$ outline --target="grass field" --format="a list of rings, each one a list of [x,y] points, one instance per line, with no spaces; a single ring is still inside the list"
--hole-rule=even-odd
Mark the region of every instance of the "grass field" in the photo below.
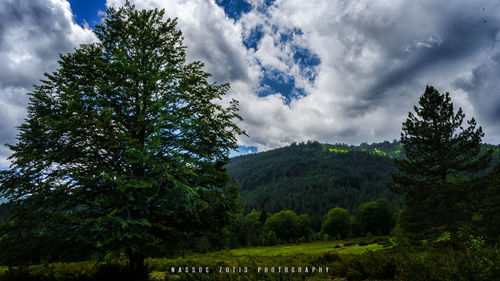
[[[364,245],[367,241],[363,238],[359,239],[354,239],[330,241],[319,241],[271,246],[248,247],[244,248],[215,251],[202,254],[198,253],[192,253],[186,254],[181,257],[172,258],[148,259],[146,262],[153,271],[152,276],[157,276],[159,281],[169,276],[169,271],[172,267],[177,268],[182,268],[193,265],[204,267],[208,267],[216,271],[228,267],[237,269],[247,266],[254,271],[260,267],[269,266],[293,265],[306,267],[309,266],[322,266],[325,261],[318,263],[321,256],[326,254],[333,253],[341,255],[354,255],[366,253],[368,251],[376,251],[393,247],[391,246],[385,246],[375,243]],[[328,278],[328,275],[314,275],[315,279],[310,280],[324,280],[320,278]],[[388,240],[388,237],[379,237],[371,240]],[[358,244],[364,242],[362,246]]]
[[[338,240],[336,241],[318,241],[302,243],[278,245],[274,246],[263,246],[224,250],[206,253],[204,254],[190,254],[183,256],[186,258],[213,257],[227,258],[260,257],[290,256],[297,255],[317,255],[329,252],[336,252],[340,254],[361,254],[369,250],[374,251],[379,250],[385,247],[376,243],[360,246],[356,242],[355,240]],[[353,244],[349,246],[343,246],[346,244]]]
[[[195,268],[209,268],[211,273],[218,274],[228,269],[237,271],[248,267],[250,274],[259,274],[259,268],[267,267],[292,266],[304,268],[323,266],[329,262],[322,260],[322,256],[331,253],[342,255],[362,254],[370,250],[376,251],[384,248],[384,246],[376,243],[367,244],[376,241],[387,240],[389,237],[379,237],[368,241],[362,238],[356,239],[329,241],[319,241],[271,246],[264,246],[222,250],[205,253],[189,253],[173,258],[148,258],[145,262],[152,271],[149,280],[167,280],[176,279],[179,275],[183,278],[211,278],[215,276],[208,276],[197,274],[188,274],[184,270]],[[58,263],[30,266],[30,271],[37,276],[41,276],[50,272],[60,276],[77,276],[79,272],[90,272],[96,263],[94,261],[71,263]],[[315,273],[315,280],[324,280],[320,278],[328,278],[328,273]],[[237,276],[243,277],[247,275],[235,275],[232,271],[227,275],[231,278]],[[0,276],[6,271],[8,267],[0,267]],[[260,281],[272,276],[266,275],[259,277]],[[114,261],[123,265],[125,261]],[[176,269],[183,269],[179,274]],[[277,275],[272,278],[281,278]],[[391,248],[387,244],[385,248]],[[173,267],[176,271],[172,272]]]
[[[209,252],[204,254],[198,253],[189,253],[173,258],[150,258],[145,261],[151,271],[140,280],[159,281],[208,281],[229,280],[247,281],[264,280],[269,281],[358,280],[409,280],[413,281],[440,280],[469,280],[474,281],[497,280],[500,275],[500,256],[495,248],[477,248],[457,249],[444,245],[435,248],[425,245],[418,247],[393,247],[388,237],[375,237],[353,239],[342,241],[320,241],[272,246],[250,247]],[[117,259],[98,263],[94,261],[76,262],[59,262],[47,264],[34,265],[27,268],[19,268],[6,273],[6,267],[0,267],[0,281],[107,281],[112,280],[137,281],[136,275],[128,269],[126,261]]]

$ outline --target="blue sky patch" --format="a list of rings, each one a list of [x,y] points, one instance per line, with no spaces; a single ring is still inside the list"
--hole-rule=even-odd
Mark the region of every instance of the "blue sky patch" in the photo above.
[[[283,43],[290,42],[292,41],[294,36],[297,35],[303,35],[303,34],[302,30],[298,28],[294,28],[294,29],[287,33],[280,33],[280,42]]]
[[[293,46],[292,49],[294,53],[293,57],[294,63],[298,65],[300,69],[303,76],[308,78],[310,82],[314,81],[316,77],[316,68],[321,62],[319,58],[316,54],[311,53],[308,49],[297,46]]]
[[[258,7],[258,11],[262,13],[266,13],[268,7],[272,5],[276,1],[274,0],[265,0],[263,4],[264,5],[262,5]]]
[[[295,84],[295,78],[280,71],[276,69],[271,69],[262,67],[263,76],[260,81],[260,89],[258,95],[261,97],[267,96],[273,94],[280,93],[285,99],[285,103],[289,104],[293,98],[297,98],[301,96],[305,96],[305,91],[301,88],[297,88]]]
[[[252,9],[252,5],[247,2],[248,1],[242,0],[216,0],[216,4],[224,8],[225,14],[230,18],[236,21],[240,19],[242,15],[248,12]]]
[[[258,43],[262,38],[264,36],[264,32],[262,31],[263,27],[262,25],[258,25],[250,31],[250,35],[246,38],[244,38],[243,42],[247,49],[248,49],[252,48],[256,50],[258,49],[257,47]]]
[[[236,150],[230,151],[229,156],[230,158],[251,153],[257,153],[257,147],[253,146],[238,146],[238,149]]]
[[[69,0],[69,2],[75,18],[75,22],[84,27],[84,22],[88,23],[91,28],[95,27],[95,25],[100,23],[101,17],[98,13],[99,10],[106,11],[105,0]]]

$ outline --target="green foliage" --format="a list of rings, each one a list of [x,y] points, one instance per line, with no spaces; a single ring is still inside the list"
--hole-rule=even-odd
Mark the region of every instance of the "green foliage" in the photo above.
[[[490,160],[490,153],[481,153],[481,139],[484,135],[480,126],[476,130],[476,123],[473,118],[467,122],[467,128],[462,124],[465,116],[461,109],[455,112],[449,94],[441,94],[432,87],[428,86],[419,101],[419,106],[414,106],[415,114],[410,112],[407,119],[403,124],[401,139],[401,143],[406,153],[406,158],[394,161],[402,174],[393,174],[394,183],[390,186],[392,190],[404,196],[406,210],[401,226],[413,240],[426,239],[430,241],[436,240],[443,232],[450,232],[454,238],[458,231],[459,226],[470,219],[471,214],[470,195],[474,193],[471,189],[472,185],[463,181],[453,182],[450,178],[459,173],[465,173],[469,175],[487,167]]]
[[[351,227],[349,211],[339,207],[335,207],[337,208],[333,208],[325,215],[321,229],[321,232],[335,237],[340,235],[340,238],[344,238],[348,236],[351,231]]]
[[[274,214],[267,219],[264,228],[265,232],[273,231],[276,235],[278,239],[287,242],[291,242],[295,240],[299,237],[298,216],[293,211],[289,210],[285,210]]]
[[[358,210],[356,214],[356,222],[359,223],[362,229],[363,233],[370,233],[380,235],[385,235],[389,234],[391,230],[394,226],[395,222],[393,215],[393,211],[391,206],[387,199],[381,198],[374,201],[368,202],[361,205]]]
[[[262,230],[263,226],[260,220],[260,214],[255,210],[251,210],[253,211],[245,216],[242,223],[240,232],[243,237],[243,243],[247,245],[254,246],[258,245],[260,241],[259,240]]]
[[[168,259],[162,258],[145,260],[152,273],[148,274],[151,280],[222,280],[345,280],[403,280],[407,281],[432,280],[497,280],[500,273],[500,257],[494,248],[487,247],[482,239],[475,237],[469,237],[466,248],[457,250],[452,247],[431,248],[427,247],[410,247],[378,248],[378,243],[360,247],[355,246],[344,249],[335,248],[336,243],[317,242],[295,245],[288,245],[269,247],[258,247],[212,252]],[[134,273],[129,271],[124,261],[115,260],[111,263],[101,263],[97,264],[89,262],[45,264],[22,268],[13,273],[0,273],[0,280],[16,281],[21,280],[57,280],[61,281],[72,280],[90,281],[95,280],[114,280],[118,277],[122,280],[129,280]],[[273,265],[277,266],[316,267],[329,267],[329,273],[290,274],[267,273],[257,272],[258,267],[268,267]],[[205,270],[208,266],[210,273],[192,272],[192,268]],[[387,237],[374,237],[371,242],[383,240],[387,241]],[[349,240],[336,242],[350,245],[353,241]],[[247,266],[247,273],[239,272],[239,268],[243,269]],[[365,249],[354,254],[357,249]],[[170,272],[173,266],[176,272]],[[189,272],[185,272],[187,266]],[[229,273],[225,272],[228,267]],[[177,272],[181,268],[182,272]]]
[[[208,236],[203,236],[201,237],[200,237],[195,240],[195,244],[193,248],[193,250],[197,252],[204,253],[208,252],[210,249],[210,243],[207,237]]]
[[[495,244],[500,240],[500,163],[476,185],[478,191],[482,191],[476,199],[478,208],[477,211],[472,219],[476,229],[476,233],[483,236],[488,243]]]
[[[397,245],[404,246],[408,246],[409,242],[406,234],[401,226],[401,220],[404,215],[404,210],[401,210],[398,215],[396,226],[394,228],[391,232],[391,236],[392,236],[394,241]]]
[[[330,153],[331,152],[340,153],[346,153],[349,151],[346,149],[341,149],[333,148],[329,148]]]
[[[387,188],[386,183],[391,180],[390,173],[397,171],[392,158],[403,159],[406,154],[400,143],[396,141],[385,141],[371,144],[363,143],[358,146],[339,144],[321,144],[313,142],[294,144],[289,146],[260,153],[240,156],[231,159],[231,163],[227,165],[228,173],[238,180],[242,187],[239,191],[245,214],[254,209],[273,213],[283,210],[292,210],[299,214],[309,214],[314,231],[320,231],[323,215],[335,205],[347,209],[354,215],[361,204],[381,198],[387,198],[396,211],[402,206],[401,198]],[[495,151],[500,146],[488,145],[482,145],[481,151]],[[355,223],[353,231],[356,235],[362,235],[362,231]],[[500,153],[493,153],[494,163],[500,162]],[[347,150],[343,153],[336,153],[329,149]],[[375,151],[383,152],[384,156]]]
[[[142,272],[133,271],[123,263],[102,263],[98,264],[86,263],[56,263],[54,264],[45,264],[36,266],[12,268],[3,274],[0,274],[0,281],[104,281],[113,280],[134,281],[149,280],[149,273],[146,269]]]
[[[263,246],[264,245],[268,245],[272,246],[278,244],[279,242],[278,238],[276,234],[273,230],[269,230],[263,237],[261,242]]]
[[[431,280],[444,280],[448,281],[457,280],[497,280],[500,273],[500,268],[498,265],[500,260],[498,254],[495,253],[493,249],[488,249],[476,250],[470,249],[466,251],[449,249],[450,248],[440,248],[438,249],[429,249],[423,252],[411,250],[403,252],[398,260],[402,269],[399,272],[397,280],[414,280],[418,281]]]
[[[349,281],[359,281],[363,280],[363,274],[358,271],[357,270],[353,268],[349,268],[346,273],[346,279]]]
[[[323,216],[334,206],[339,206],[354,213],[361,204],[378,198],[386,197],[396,209],[399,205],[399,199],[396,194],[389,191],[384,183],[390,180],[390,174],[395,171],[394,162],[389,158],[361,151],[360,147],[344,147],[340,145],[334,145],[340,149],[349,150],[344,153],[329,152],[328,146],[313,142],[297,144],[261,153],[235,157],[227,166],[228,173],[236,179],[242,187],[239,191],[245,214],[253,209],[274,213],[283,210],[292,210],[298,214],[309,214],[314,231],[320,231]],[[380,148],[388,151],[397,145],[388,143],[387,150],[383,143],[377,144]]]
[[[236,209],[235,199],[237,194],[234,185],[228,186],[229,179],[224,165],[229,162],[228,151],[236,148],[236,135],[244,133],[232,122],[240,117],[237,113],[237,102],[233,100],[225,107],[219,102],[229,89],[227,84],[220,85],[207,81],[210,75],[202,70],[203,64],[199,62],[186,63],[181,33],[176,27],[176,20],[163,20],[164,10],[136,10],[128,3],[118,10],[109,9],[95,32],[100,42],[78,46],[73,53],[61,55],[58,70],[46,76],[30,95],[27,120],[21,125],[17,144],[8,146],[12,151],[12,169],[0,173],[0,192],[15,203],[15,209],[8,223],[0,231],[3,263],[35,262],[42,257],[49,259],[65,258],[69,260],[80,253],[122,251],[128,256],[131,267],[140,272],[145,254],[151,254],[164,244],[173,249],[186,234],[200,235],[206,232],[222,232],[222,228],[232,220],[230,213]]]
[[[279,212],[271,215],[266,212],[258,212],[254,209],[240,220],[238,231],[232,233],[238,235],[239,246],[274,245],[279,243],[300,241],[301,242],[308,241],[315,235],[311,228],[311,222],[308,215],[305,214],[298,216],[292,211],[288,210]]]
[[[1,204],[0,205],[0,224],[2,224],[8,222],[12,213],[14,206],[15,205],[11,202],[6,202]]]
[[[487,248],[481,239],[471,238],[467,250],[458,250],[451,247],[435,248],[420,247],[414,248],[404,248],[398,247],[374,251],[369,250],[358,254],[345,254],[345,252],[332,252],[333,248],[325,252],[307,251],[308,247],[315,248],[327,246],[316,242],[300,245],[302,251],[287,251],[289,246],[267,247],[258,252],[252,252],[255,248],[240,249],[238,254],[224,251],[167,259],[147,259],[146,263],[152,272],[149,276],[168,280],[316,280],[336,280],[345,278],[349,280],[403,280],[407,281],[432,280],[482,280],[497,280],[500,272],[500,258],[493,248]],[[116,261],[110,264],[76,263],[62,263],[33,266],[22,269],[16,274],[0,273],[0,280],[57,280],[61,281],[70,280],[115,280],[117,276],[129,281],[124,262]],[[257,268],[271,265],[293,265],[297,267],[316,266],[329,267],[329,273],[299,274],[258,273]],[[210,273],[191,273],[193,266],[195,270],[209,268]],[[170,273],[172,267],[184,271],[186,267],[191,271]],[[247,273],[238,272],[239,268],[248,268]],[[274,248],[272,255],[268,255],[270,248]],[[109,278],[98,279],[97,275]],[[227,266],[230,272],[224,273]],[[221,267],[223,273],[218,273]]]
[[[314,233],[311,227],[311,221],[308,214],[303,214],[297,217],[297,237],[302,238],[307,241]]]

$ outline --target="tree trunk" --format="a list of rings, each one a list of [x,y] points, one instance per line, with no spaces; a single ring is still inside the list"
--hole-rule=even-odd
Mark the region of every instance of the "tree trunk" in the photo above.
[[[145,272],[144,255],[142,252],[139,252],[129,251],[128,256],[130,269],[134,272],[140,273],[144,273]]]

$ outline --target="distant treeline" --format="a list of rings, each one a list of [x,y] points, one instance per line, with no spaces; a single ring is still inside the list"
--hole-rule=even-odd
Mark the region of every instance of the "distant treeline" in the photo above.
[[[302,143],[293,143],[292,145],[260,153],[235,157],[227,167],[228,173],[237,180],[241,187],[239,191],[244,213],[247,214],[254,209],[274,213],[284,210],[292,210],[298,214],[308,214],[314,231],[320,231],[323,218],[332,206],[338,206],[346,209],[353,214],[363,203],[385,197],[395,209],[399,210],[402,206],[402,202],[399,196],[388,189],[386,183],[392,181],[391,174],[397,171],[393,159],[405,157],[405,151],[398,140],[370,144],[364,143],[358,146],[342,144],[323,144],[313,141]],[[490,149],[494,151],[491,167],[500,162],[500,146],[488,145],[484,144],[482,150]]]
[[[253,210],[246,215],[238,214],[230,225],[226,227],[223,233],[207,233],[200,235],[195,235],[190,239],[185,241],[181,247],[184,251],[190,249],[197,252],[203,252],[223,248],[233,248],[263,245],[272,245],[319,240],[343,239],[349,237],[354,237],[378,235],[388,235],[395,225],[396,220],[395,211],[385,197],[363,204],[352,214],[346,209],[339,207],[332,208],[323,216],[320,230],[316,232],[312,227],[309,214],[303,214],[297,215],[293,210],[283,210],[273,214],[265,211],[259,211]],[[0,204],[0,220],[6,221],[12,208],[12,203]]]
[[[347,209],[339,207],[332,208],[323,216],[320,230],[316,232],[312,227],[309,214],[297,214],[291,210],[283,210],[272,214],[265,211],[253,210],[245,215],[240,214],[231,225],[226,228],[225,233],[221,236],[210,233],[192,239],[188,248],[200,252],[222,248],[236,248],[249,246],[272,245],[320,240],[336,240],[351,237],[370,237],[374,235],[389,235],[396,223],[396,212],[385,197],[362,204],[352,215]]]

